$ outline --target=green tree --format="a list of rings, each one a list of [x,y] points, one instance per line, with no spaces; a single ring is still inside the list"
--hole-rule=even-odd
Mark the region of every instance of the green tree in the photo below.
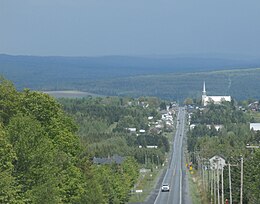
[[[255,150],[255,151],[251,156],[249,160],[248,158],[245,162],[245,187],[247,195],[248,203],[251,203],[256,204],[260,202],[260,197],[259,193],[260,187],[260,175],[259,171],[260,157],[260,152],[259,150]]]
[[[37,120],[32,117],[19,114],[11,119],[9,124],[7,127],[9,139],[14,148],[17,158],[14,167],[14,174],[22,188],[22,192],[23,192],[26,199],[33,201],[39,200],[37,196],[44,196],[41,191],[44,189],[50,193],[48,197],[54,204],[58,198],[58,193],[54,193],[58,189],[54,187],[57,185],[57,179],[55,176],[55,170],[54,157],[56,153],[53,146],[52,142],[50,141],[41,125]]]
[[[19,94],[16,90],[14,86],[11,82],[6,80],[2,77],[0,75],[0,119],[3,123],[4,125],[8,123],[10,118],[17,112],[17,108],[19,107]]]
[[[0,126],[0,203],[23,203],[23,201],[19,198],[18,194],[20,189],[20,186],[16,183],[15,179],[12,174],[14,168],[13,163],[17,160],[16,155],[11,144],[8,141],[5,133],[1,125]]]
[[[191,98],[186,98],[184,101],[185,106],[186,105],[190,105],[194,104],[193,99]]]

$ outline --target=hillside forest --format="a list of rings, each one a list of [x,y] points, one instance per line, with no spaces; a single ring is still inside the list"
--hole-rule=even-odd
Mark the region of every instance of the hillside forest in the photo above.
[[[205,81],[208,95],[230,95],[237,100],[245,100],[249,98],[260,98],[260,67],[260,60],[243,60],[241,57],[235,60],[223,58],[215,56],[205,58],[205,56],[171,57],[128,57],[124,56],[90,57],[48,57],[26,56],[13,56],[0,54],[0,73],[13,82],[18,90],[22,91],[25,88],[41,91],[59,91],[74,90],[106,96],[124,96],[137,98],[143,96],[153,96],[168,100],[174,99],[180,103],[187,97],[196,98],[201,96],[203,81]]]
[[[163,126],[161,131],[152,130],[150,126],[160,117],[159,111],[166,109],[166,102],[153,97],[143,97],[138,99],[113,97],[91,97],[80,99],[62,99],[58,101],[46,94],[26,89],[22,91],[17,91],[14,85],[8,80],[1,78],[0,83],[0,175],[0,203],[112,203],[126,203],[129,199],[130,193],[138,178],[140,167],[151,168],[156,165],[161,165],[165,159],[165,153],[169,151],[169,142],[162,132],[172,131],[172,127]],[[130,132],[129,128],[136,128],[136,133]],[[145,148],[150,145],[154,145],[159,148]],[[101,160],[110,161],[106,163],[96,162]],[[152,118],[152,121],[148,121],[148,117]],[[141,130],[142,134],[135,134]],[[117,160],[110,160],[113,158],[120,158]]]

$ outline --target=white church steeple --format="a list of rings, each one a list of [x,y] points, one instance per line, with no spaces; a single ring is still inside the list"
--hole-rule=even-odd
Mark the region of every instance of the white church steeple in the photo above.
[[[205,96],[206,96],[206,91],[205,82],[205,80],[203,84],[203,88],[202,95]]]
[[[206,104],[206,97],[207,99],[206,93],[205,80],[203,84],[202,98],[202,105],[205,106]]]
[[[231,102],[231,96],[207,96],[206,91],[206,89],[205,80],[203,84],[202,97],[202,104],[203,106],[207,106],[210,103],[216,104],[220,104],[225,101],[227,102]]]

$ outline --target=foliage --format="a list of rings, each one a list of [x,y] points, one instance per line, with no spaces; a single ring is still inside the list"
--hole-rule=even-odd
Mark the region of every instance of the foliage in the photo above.
[[[52,98],[45,94],[28,90],[21,92],[17,92],[11,83],[3,79],[0,82],[1,95],[0,99],[3,110],[0,115],[0,118],[3,124],[0,128],[0,138],[1,142],[0,151],[0,176],[1,174],[0,183],[1,187],[0,198],[1,203],[86,203],[86,199],[91,202],[97,200],[94,195],[95,188],[91,189],[90,183],[88,179],[94,176],[93,171],[88,172],[89,177],[84,175],[88,174],[79,167],[79,162],[91,167],[91,164],[79,156],[82,151],[79,138],[75,135],[76,127],[74,123],[63,111],[58,103]],[[100,191],[99,201],[102,201],[102,192]]]
[[[102,186],[103,195],[105,196],[106,202],[111,204],[118,203],[126,203],[129,197],[129,190],[134,184],[135,183],[138,176],[138,166],[136,162],[132,159],[131,158],[127,158],[123,163],[121,166],[115,165],[117,164],[108,165],[96,166],[96,171],[97,177],[99,182]]]
[[[258,172],[260,162],[259,151],[251,151],[246,148],[246,144],[259,144],[259,132],[255,132],[249,129],[249,123],[251,119],[250,114],[242,111],[232,103],[224,103],[220,105],[211,105],[203,110],[198,110],[192,113],[191,122],[197,125],[193,129],[188,132],[188,149],[191,153],[194,166],[197,166],[198,158],[196,155],[202,158],[210,158],[215,155],[219,155],[225,158],[227,162],[236,165],[231,167],[233,193],[232,194],[234,202],[239,202],[240,180],[240,158],[242,154],[244,158],[244,196],[243,203],[259,203],[259,170]],[[228,180],[229,179],[224,179],[225,192],[229,192],[228,185]],[[217,130],[213,127],[217,124],[223,126],[221,129]],[[226,167],[224,170],[224,177],[228,178],[228,171]]]
[[[5,131],[4,131],[2,126],[0,126],[0,203],[24,203],[20,200],[19,202],[19,196],[20,186],[16,184],[15,178],[12,174],[14,167],[13,162],[15,162],[17,158],[12,146],[8,141],[6,135]]]
[[[156,109],[162,104],[166,107],[167,102],[162,102],[158,99],[153,97],[141,97],[137,99],[113,97],[95,97],[97,98],[89,97],[88,98],[78,99],[66,99],[64,98],[59,100],[63,105],[64,109],[76,120],[79,126],[79,130],[77,133],[85,147],[88,154],[98,157],[105,157],[117,154],[124,156],[131,156],[136,157],[137,161],[144,164],[145,162],[144,158],[146,153],[138,148],[139,145],[146,146],[146,144],[159,147],[159,150],[152,149],[151,151],[155,155],[159,155],[159,163],[162,163],[164,158],[163,154],[169,151],[169,144],[167,138],[161,135],[154,135],[150,133],[136,137],[135,134],[130,134],[128,128],[136,128],[137,133],[140,129],[148,130],[148,116],[152,116],[156,119],[158,119],[160,115]],[[153,160],[152,153],[149,156],[149,161],[152,162],[157,161],[157,159]],[[144,144],[139,141],[145,141]]]
[[[134,185],[138,176],[138,164],[134,157],[137,148],[134,140],[129,147],[131,135],[124,131],[120,131],[120,123],[123,130],[132,122],[133,126],[139,124],[141,129],[146,127],[148,116],[158,117],[154,106],[159,102],[156,100],[143,98],[140,105],[132,99],[114,98],[90,98],[72,101],[63,99],[65,109],[70,115],[64,112],[61,105],[53,98],[46,94],[26,89],[21,92],[16,91],[12,83],[1,78],[0,89],[0,104],[1,108],[0,117],[0,164],[0,203],[7,203],[126,203],[129,198],[129,191]],[[113,164],[102,166],[93,165],[92,160],[93,156],[109,156],[117,153],[125,157],[124,161],[121,165]],[[157,150],[161,160],[163,159],[161,150]],[[149,108],[143,106],[149,102],[152,102]],[[137,104],[129,105],[131,101]],[[76,126],[73,117],[77,123]]]

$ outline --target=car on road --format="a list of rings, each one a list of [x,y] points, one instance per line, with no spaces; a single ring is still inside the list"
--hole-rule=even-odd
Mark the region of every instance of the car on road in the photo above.
[[[163,184],[161,188],[161,191],[164,192],[169,192],[170,191],[170,187],[169,184]]]

